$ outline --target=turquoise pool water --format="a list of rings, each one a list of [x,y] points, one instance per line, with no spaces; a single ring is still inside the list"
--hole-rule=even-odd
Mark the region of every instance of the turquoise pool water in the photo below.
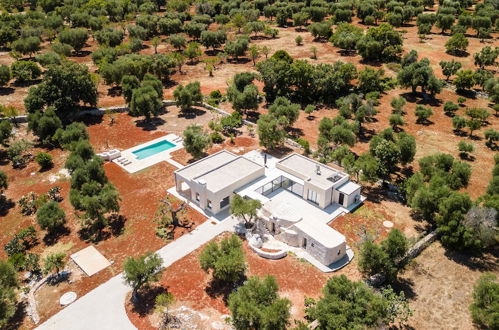
[[[146,158],[163,151],[167,150],[176,146],[174,143],[164,140],[157,142],[148,146],[142,148],[132,152],[137,158],[139,160],[145,159]]]

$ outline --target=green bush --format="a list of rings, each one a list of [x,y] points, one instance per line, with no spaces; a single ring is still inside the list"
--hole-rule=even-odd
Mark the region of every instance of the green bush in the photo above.
[[[310,145],[309,141],[305,139],[300,137],[295,141],[305,150],[303,151],[307,154],[309,154],[311,150],[310,149]]]
[[[35,160],[39,165],[42,171],[43,170],[48,169],[52,167],[53,165],[52,157],[50,154],[43,152],[41,152],[36,155]]]
[[[216,132],[212,132],[210,135],[210,140],[211,138],[212,143],[218,144],[223,143],[225,139],[224,138],[220,133]]]
[[[473,296],[473,303],[470,305],[470,309],[474,323],[481,326],[492,329],[496,329],[499,328],[499,284],[496,275],[489,273],[484,273],[479,279],[474,287]]]

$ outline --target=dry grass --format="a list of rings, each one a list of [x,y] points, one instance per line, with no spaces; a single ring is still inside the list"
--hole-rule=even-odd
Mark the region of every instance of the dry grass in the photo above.
[[[491,271],[499,275],[498,258],[491,255],[486,255],[479,259],[475,260],[457,253],[448,253],[438,242],[433,244],[417,257],[401,277],[406,292],[406,296],[410,298],[410,306],[415,312],[408,324],[415,329],[472,329],[473,326],[468,307],[472,300],[472,292],[475,281],[486,271]]]

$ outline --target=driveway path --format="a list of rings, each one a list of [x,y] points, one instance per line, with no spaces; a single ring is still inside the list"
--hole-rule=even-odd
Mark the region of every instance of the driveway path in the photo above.
[[[128,318],[125,309],[125,302],[126,296],[130,289],[124,282],[121,274],[119,274],[85,295],[53,316],[37,328],[41,330],[49,329],[66,330],[98,330],[117,329],[121,330],[136,329]],[[205,222],[190,233],[186,234],[157,251],[163,259],[165,268],[169,266],[220,234],[226,231],[233,231],[238,223],[237,219],[230,217],[221,222],[216,222],[209,218]]]

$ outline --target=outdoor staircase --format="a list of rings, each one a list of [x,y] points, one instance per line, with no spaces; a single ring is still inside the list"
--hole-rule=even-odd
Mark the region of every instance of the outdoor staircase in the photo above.
[[[126,166],[132,163],[133,162],[129,160],[125,157],[121,157],[116,160],[119,164],[120,164],[124,166]]]
[[[183,138],[178,136],[172,140],[174,143],[181,143],[183,142]]]

